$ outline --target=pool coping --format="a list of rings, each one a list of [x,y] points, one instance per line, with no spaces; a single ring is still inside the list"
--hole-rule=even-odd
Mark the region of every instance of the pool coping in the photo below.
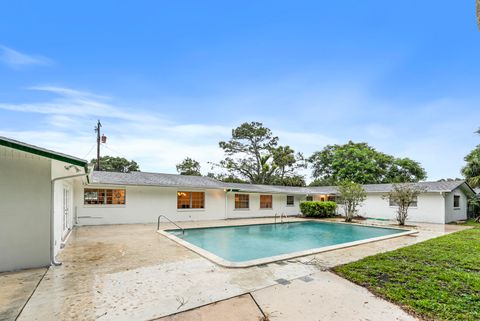
[[[375,242],[398,237],[410,235],[419,233],[417,230],[408,230],[403,228],[395,227],[361,224],[357,223],[337,222],[313,220],[300,220],[302,221],[284,222],[285,223],[306,222],[310,221],[334,224],[348,224],[366,227],[382,228],[386,229],[405,230],[404,232],[371,238],[328,246],[289,253],[263,258],[239,262],[235,262],[229,261],[174,235],[168,232],[176,229],[169,229],[157,230],[158,233],[170,239],[203,257],[214,263],[226,268],[245,268],[272,263],[305,256],[351,247],[363,244]],[[192,229],[220,227],[248,226],[253,225],[270,225],[275,223],[257,223],[255,224],[231,225],[190,228],[185,228],[185,230]]]

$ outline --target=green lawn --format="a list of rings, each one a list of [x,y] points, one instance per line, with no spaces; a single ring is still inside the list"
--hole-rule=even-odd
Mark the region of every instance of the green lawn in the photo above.
[[[454,233],[390,252],[376,255],[345,265],[334,268],[336,273],[356,283],[366,287],[376,294],[389,300],[426,319],[439,320],[480,320],[480,228],[475,228]],[[347,303],[349,298],[344,298]]]

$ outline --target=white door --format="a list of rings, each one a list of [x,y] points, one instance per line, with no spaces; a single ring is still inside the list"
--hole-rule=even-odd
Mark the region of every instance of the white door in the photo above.
[[[63,225],[62,223],[63,231],[62,236],[65,237],[70,229],[71,229],[71,225],[70,212],[71,212],[70,207],[70,189],[68,186],[64,186],[63,189],[63,197],[62,204],[63,216],[62,214],[63,220]]]

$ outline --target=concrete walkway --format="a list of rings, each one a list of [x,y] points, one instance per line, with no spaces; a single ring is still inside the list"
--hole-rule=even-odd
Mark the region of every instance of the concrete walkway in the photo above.
[[[14,320],[21,311],[28,300],[47,271],[46,267],[38,269],[31,269],[14,272],[10,272],[0,273],[0,321],[9,320]]]
[[[411,316],[395,305],[377,297],[364,288],[356,285],[330,272],[319,272],[304,278],[296,279],[285,285],[278,285],[255,291],[252,295],[263,311],[272,321],[292,321],[296,320],[309,321],[343,321],[347,320],[364,321],[383,321],[387,320],[408,321],[418,320]]]
[[[264,315],[250,294],[245,294],[244,295],[221,301],[188,311],[157,319],[159,321],[245,321],[249,320],[256,321],[261,321],[266,319]]]
[[[323,305],[326,310],[311,310],[312,315],[334,313],[343,315],[345,307],[353,304],[357,317],[349,320],[363,320],[362,310],[372,315],[369,303],[377,311],[393,311],[400,317],[404,317],[400,309],[383,300],[372,298],[368,291],[330,274],[322,271],[331,267],[357,260],[363,257],[405,246],[462,229],[457,226],[429,225],[419,225],[417,236],[406,236],[323,253],[312,256],[250,268],[230,269],[220,267],[182,246],[155,232],[156,226],[152,224],[144,225],[139,224],[86,227],[75,228],[59,259],[64,262],[62,266],[50,268],[30,298],[31,293],[40,279],[44,270],[16,272],[0,279],[0,314],[4,320],[14,320],[24,303],[28,301],[18,317],[19,321],[32,320],[150,320],[189,310],[248,293],[258,300],[261,308],[271,315],[271,319],[286,320],[300,310],[317,308],[322,302],[329,302]],[[248,219],[242,220],[182,223],[186,227],[193,227],[219,225],[232,225],[271,222],[271,219]],[[336,304],[327,300],[340,290],[346,295],[358,297],[358,302],[343,305],[340,298],[335,298]],[[312,282],[304,282],[301,278],[307,276],[314,278]],[[326,295],[319,301],[311,301],[321,295]],[[310,308],[304,303],[309,301],[313,302]],[[286,280],[292,284],[281,285]]]

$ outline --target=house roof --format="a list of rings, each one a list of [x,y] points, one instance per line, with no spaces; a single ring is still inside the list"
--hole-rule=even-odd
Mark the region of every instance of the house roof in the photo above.
[[[88,161],[69,155],[57,152],[47,149],[15,140],[7,137],[0,136],[0,146],[8,147],[13,149],[48,158],[60,161],[79,166],[83,167],[88,172]]]
[[[121,185],[151,186],[172,187],[188,187],[195,188],[218,189],[225,189],[225,183],[216,180],[212,178],[201,176],[194,176],[170,174],[143,172],[131,172],[127,173],[117,172],[95,171],[92,174],[92,184]]]
[[[297,187],[255,184],[241,183],[225,183],[212,178],[201,176],[193,176],[173,174],[154,173],[144,172],[134,172],[124,173],[116,172],[94,171],[92,174],[92,184],[107,185],[125,185],[148,186],[175,187],[183,187],[213,189],[225,189],[242,192],[265,193],[308,194],[334,194],[338,193],[337,187],[333,186],[303,187]],[[450,192],[464,184],[468,186],[464,181],[447,181],[443,182],[425,182],[415,183],[420,187],[424,188],[426,192]],[[367,193],[383,193],[391,191],[393,184],[369,184],[363,186]]]
[[[462,185],[466,182],[463,180],[457,180],[458,181],[423,182],[416,183],[415,185],[419,187],[424,189],[428,192],[450,192]],[[392,190],[394,184],[370,184],[368,185],[363,185],[364,189],[368,192],[388,192]]]
[[[270,193],[277,193],[298,194],[310,194],[310,189],[307,187],[293,187],[289,186],[269,185],[254,184],[242,183],[224,183],[227,189],[234,191],[238,190],[239,191],[247,192]]]

